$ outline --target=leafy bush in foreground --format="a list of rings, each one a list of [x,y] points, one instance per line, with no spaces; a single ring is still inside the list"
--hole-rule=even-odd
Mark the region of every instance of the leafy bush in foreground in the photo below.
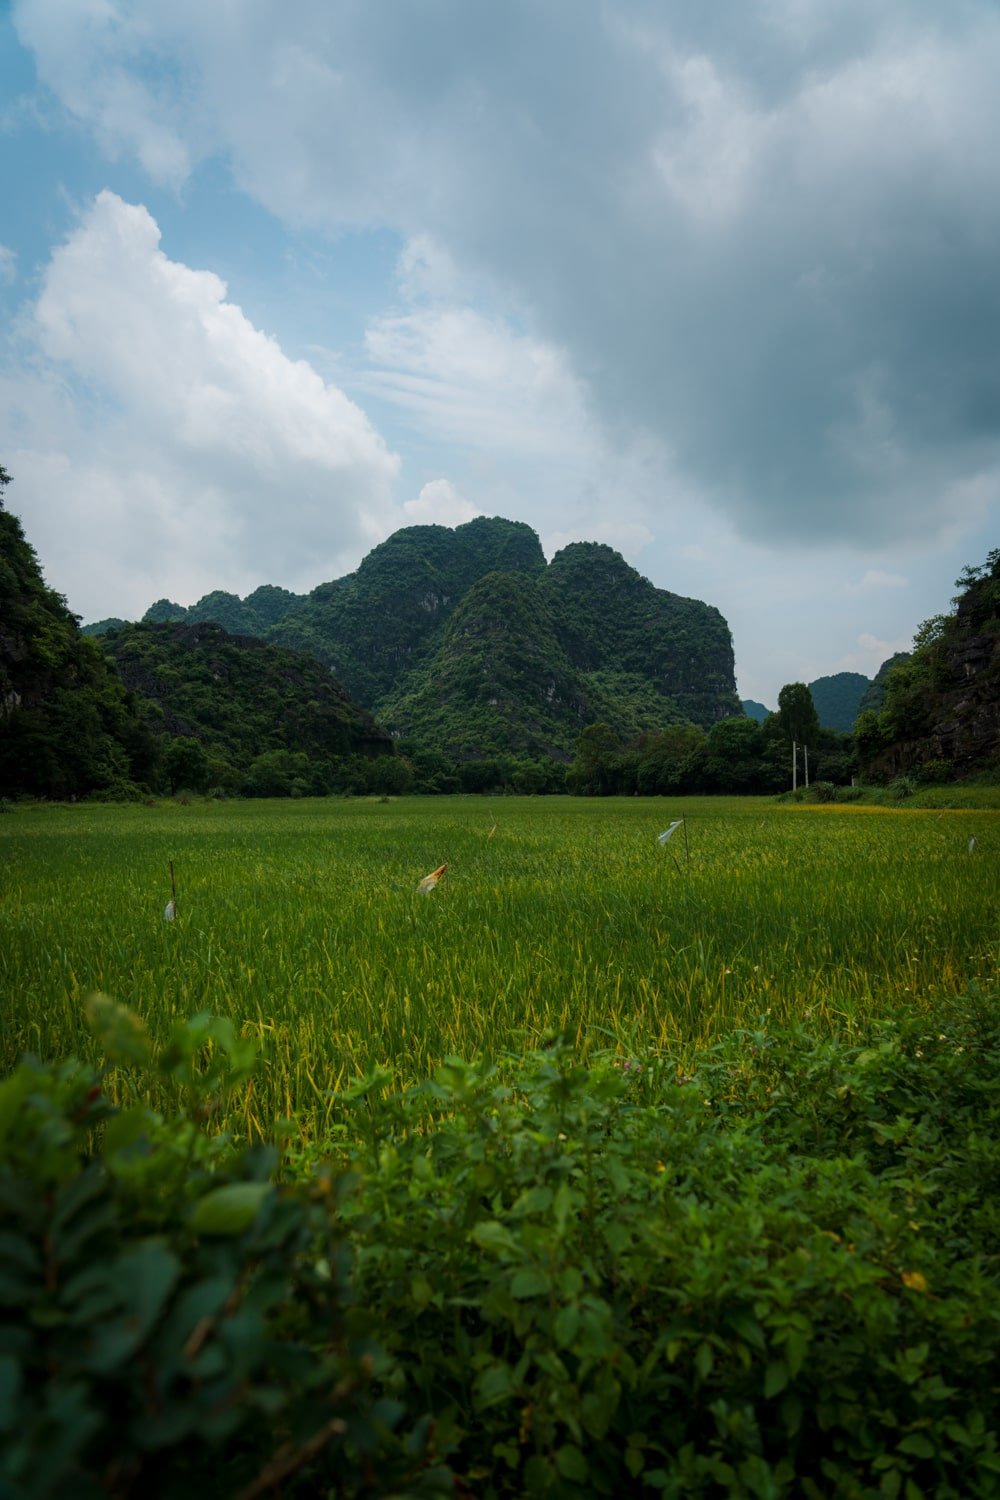
[[[237,1154],[224,1138],[207,1134],[191,1109],[169,1125],[145,1108],[115,1112],[95,1075],[74,1063],[48,1068],[28,1060],[0,1086],[0,1436],[0,1496],[39,1500],[44,1497],[239,1496],[245,1500],[268,1494],[378,1495],[440,1491],[418,1432],[405,1444],[393,1434],[402,1408],[375,1390],[383,1361],[366,1334],[367,1319],[351,1303],[343,1252],[328,1236],[330,1209],[318,1184],[310,1191],[278,1190],[270,1180],[277,1154],[266,1147]],[[227,1023],[203,1019],[177,1031],[161,1062],[201,1109],[242,1071],[246,1060]],[[105,1001],[101,1019],[116,1029],[119,1054],[132,1063],[145,1061],[145,1038],[130,1017]]]
[[[1000,1405],[1000,1029],[995,998],[973,995],[876,1028],[860,1043],[818,1039],[802,1029],[740,1033],[679,1067],[654,1056],[583,1068],[560,1046],[497,1069],[451,1060],[423,1085],[400,1092],[377,1071],[337,1096],[338,1148],[326,1163],[285,1160],[298,1185],[273,1186],[267,1151],[239,1152],[197,1122],[213,1099],[244,1077],[251,1062],[227,1024],[203,1019],[179,1030],[159,1062],[188,1100],[171,1125],[142,1108],[115,1114],[96,1080],[78,1068],[24,1064],[0,1090],[0,1424],[4,1437],[0,1473],[10,1495],[317,1496],[442,1493],[481,1497],[623,1495],[935,1497],[1000,1495],[995,1415]],[[106,1002],[96,1016],[120,1060],[144,1065],[146,1042],[134,1022]]]
[[[381,1080],[373,1076],[345,1099],[368,1143],[351,1154],[364,1183],[343,1209],[357,1253],[358,1292],[378,1307],[380,1329],[397,1362],[392,1391],[413,1410],[433,1410],[454,1464],[476,1495],[666,1494],[952,1496],[1000,1495],[1000,1467],[994,1419],[1000,1398],[1000,1238],[996,1015],[988,1003],[974,1003],[906,1025],[885,1026],[864,1049],[814,1041],[803,1033],[736,1037],[705,1057],[691,1075],[636,1065],[583,1071],[562,1054],[534,1059],[511,1091],[490,1070],[449,1062],[430,1085],[375,1104]]]

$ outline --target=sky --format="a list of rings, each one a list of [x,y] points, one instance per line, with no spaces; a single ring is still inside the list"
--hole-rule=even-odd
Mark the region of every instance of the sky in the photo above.
[[[399,526],[501,515],[533,525],[548,555],[575,539],[607,542],[657,586],[716,605],[733,631],[739,695],[775,706],[781,685],[846,670],[870,675],[952,599],[958,574],[1000,542],[1000,7],[986,0],[552,0],[14,0],[0,8],[0,460],[13,477],[5,503],[21,519],[49,582],[83,620],[138,617],[159,597],[188,605],[215,588],[244,595],[263,582],[303,592],[345,573]]]

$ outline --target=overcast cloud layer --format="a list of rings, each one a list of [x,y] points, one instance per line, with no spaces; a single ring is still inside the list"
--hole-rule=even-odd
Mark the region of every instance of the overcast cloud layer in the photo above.
[[[862,622],[851,663],[870,673],[900,641],[866,601],[902,598],[924,555],[995,523],[1000,497],[1000,89],[1000,10],[988,0],[719,0],[711,5],[615,0],[425,0],[381,6],[354,0],[246,0],[238,7],[185,0],[14,0],[15,27],[51,94],[102,147],[113,186],[116,164],[140,168],[153,189],[180,195],[214,162],[292,234],[389,229],[401,244],[395,280],[368,318],[362,354],[325,376],[257,329],[213,274],[173,259],[150,212],[109,192],[86,204],[66,243],[54,251],[19,331],[35,384],[21,402],[22,470],[39,507],[67,453],[46,449],[41,433],[61,403],[95,492],[105,483],[158,518],[155,546],[180,547],[177,530],[201,516],[205,587],[265,576],[289,585],[329,576],[397,524],[498,510],[533,520],[550,547],[574,535],[603,535],[663,584],[713,599],[738,631],[782,576],[820,548],[839,573],[825,606],[809,581],[817,616],[851,598]],[[273,512],[275,489],[300,498],[293,523]],[[776,648],[766,692],[785,680],[787,644]],[[689,579],[662,576],[665,558],[686,558]],[[239,561],[226,580],[207,576],[224,552]],[[16,247],[3,246],[0,277],[15,275]],[[731,566],[729,598],[705,592]],[[179,488],[192,514],[177,515]]]

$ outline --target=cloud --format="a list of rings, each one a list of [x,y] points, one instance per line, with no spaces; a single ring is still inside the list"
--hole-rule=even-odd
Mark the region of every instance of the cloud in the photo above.
[[[389,27],[377,8],[302,0],[293,7],[222,7],[178,0],[168,8],[130,0],[99,9],[89,0],[15,0],[15,21],[47,84],[111,152],[134,155],[159,182],[179,184],[208,153],[225,158],[240,186],[291,226],[388,226],[423,248],[410,270],[411,287],[465,284],[449,314],[413,308],[372,328],[372,352],[393,401],[444,431],[443,400],[454,401],[453,437],[470,441],[485,413],[474,395],[432,384],[412,353],[469,336],[482,353],[484,307],[475,288],[490,285],[527,350],[559,351],[534,378],[578,383],[607,432],[624,423],[667,453],[687,490],[724,507],[743,535],[782,544],[848,538],[889,545],[903,523],[933,538],[975,508],[1000,470],[1000,414],[994,332],[1000,313],[994,251],[1000,237],[1000,92],[1000,12],[986,0],[960,0],[945,9],[922,0],[826,7],[797,0],[753,0],[736,7],[663,7],[639,0],[608,7],[570,3],[470,6],[462,0],[396,9]],[[541,423],[528,423],[527,436],[542,445]],[[486,431],[502,437],[507,410]]]
[[[542,539],[544,550],[548,559],[571,542],[582,540],[595,541],[612,547],[634,563],[636,557],[654,538],[646,526],[623,518],[596,522],[588,527],[585,538],[578,530],[547,533]]]
[[[404,502],[403,508],[406,524],[435,524],[452,527],[465,523],[480,514],[470,502],[460,495],[451,482],[446,479],[437,479],[423,485],[417,498]]]
[[[882,640],[870,633],[862,633],[857,638],[857,650],[844,655],[834,670],[859,672],[873,679],[882,664],[892,656],[912,649],[912,639],[898,640]]]
[[[17,254],[6,245],[0,244],[0,283],[10,283],[15,280],[17,273]]]
[[[31,531],[57,586],[75,557],[94,555],[94,571],[73,605],[87,614],[107,613],[106,598],[128,598],[134,611],[150,602],[149,584],[188,601],[205,587],[242,588],[265,580],[303,588],[344,571],[399,522],[392,495],[399,464],[361,410],[305,362],[291,360],[230,301],[219,277],[170,260],[159,247],[159,228],[146,210],[104,191],[49,262],[38,301],[22,323],[24,367],[7,381],[10,465],[17,479],[17,506],[39,522]]]
[[[463,494],[473,495],[479,512],[500,513],[527,520],[556,546],[571,540],[598,538],[633,554],[651,539],[650,510],[673,513],[679,525],[688,494],[672,470],[668,452],[645,432],[623,423],[613,426],[602,421],[586,384],[576,375],[563,349],[520,327],[495,306],[494,288],[482,281],[477,294],[489,311],[468,307],[469,283],[433,244],[422,240],[405,244],[397,269],[398,306],[372,321],[365,335],[366,366],[354,376],[353,388],[387,408],[424,443],[442,444]]]
[[[854,594],[875,590],[894,589],[906,587],[908,580],[902,576],[879,569],[868,569],[858,582],[845,584],[846,592]]]

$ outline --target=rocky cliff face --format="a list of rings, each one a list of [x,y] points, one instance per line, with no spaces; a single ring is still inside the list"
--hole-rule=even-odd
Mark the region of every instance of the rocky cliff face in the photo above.
[[[947,763],[957,777],[1000,769],[1000,552],[997,548],[982,567],[968,570],[958,584],[963,588],[953,613],[930,622],[914,652],[886,675],[884,700],[874,737],[870,769],[881,774],[908,774],[932,762]]]
[[[936,710],[925,753],[921,758],[950,760],[959,776],[967,775],[991,763],[1000,761],[1000,635],[973,635],[946,650],[947,673],[953,685],[943,696]]]

